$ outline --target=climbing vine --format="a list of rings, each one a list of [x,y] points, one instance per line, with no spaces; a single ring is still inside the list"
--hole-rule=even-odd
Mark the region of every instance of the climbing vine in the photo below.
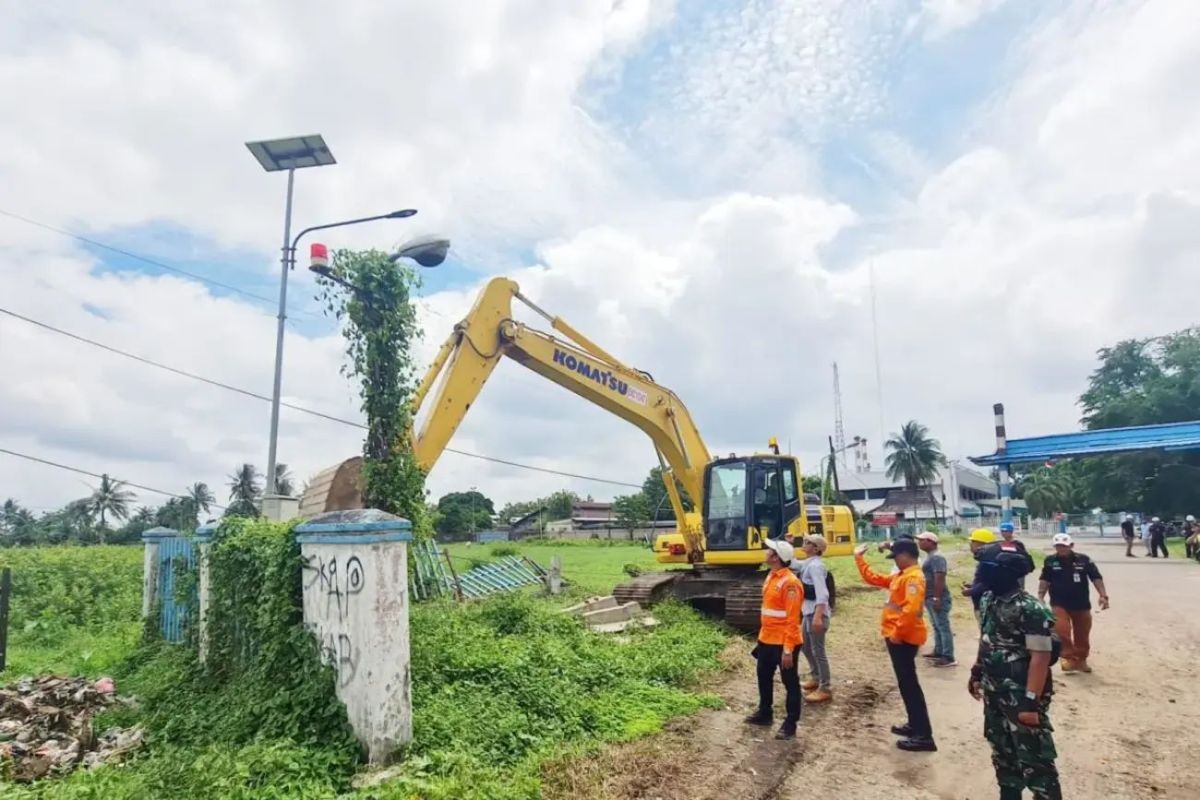
[[[344,375],[358,379],[368,430],[363,449],[364,505],[399,515],[410,520],[417,535],[429,534],[425,511],[424,478],[411,450],[412,415],[410,407],[415,381],[412,345],[420,335],[412,293],[420,283],[413,269],[391,262],[386,253],[375,250],[364,251],[339,250],[334,253],[332,273],[355,288],[351,290],[326,278],[320,278],[320,299],[328,312],[342,322],[349,360],[342,369]]]

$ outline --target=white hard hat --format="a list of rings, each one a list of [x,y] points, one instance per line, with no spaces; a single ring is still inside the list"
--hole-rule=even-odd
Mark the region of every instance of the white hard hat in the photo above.
[[[1185,521],[1192,522],[1196,521],[1195,520],[1195,516],[1190,514],[1186,516]]]
[[[1052,542],[1056,546],[1061,545],[1068,546],[1072,546],[1074,542],[1071,536],[1066,533],[1059,533],[1054,535]]]
[[[1152,518],[1152,522],[1159,522],[1160,520],[1160,518],[1156,516]]]
[[[794,549],[793,545],[783,540],[773,540],[769,539],[764,542],[765,547],[774,551],[784,563],[790,563],[794,558]]]

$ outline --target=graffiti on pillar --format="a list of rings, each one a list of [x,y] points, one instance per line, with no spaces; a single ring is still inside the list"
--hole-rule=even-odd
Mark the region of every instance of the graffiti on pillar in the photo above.
[[[348,633],[335,633],[329,632],[320,637],[322,661],[334,667],[338,678],[339,686],[344,687],[353,681],[357,670],[359,653]]]
[[[354,680],[359,662],[359,650],[350,633],[344,626],[352,611],[357,598],[364,590],[365,576],[362,562],[357,555],[329,557],[316,555],[306,559],[303,566],[305,574],[304,588],[307,595],[315,592],[315,601],[310,607],[317,614],[310,626],[319,643],[322,660],[333,667],[337,673],[339,686],[344,687]]]
[[[318,556],[306,559],[304,569],[307,574],[304,589],[309,590],[315,587],[325,598],[324,616],[328,617],[331,611],[335,611],[339,622],[346,620],[353,598],[362,592],[364,584],[364,576],[362,562],[356,555],[351,555],[340,560],[336,557],[328,559]]]

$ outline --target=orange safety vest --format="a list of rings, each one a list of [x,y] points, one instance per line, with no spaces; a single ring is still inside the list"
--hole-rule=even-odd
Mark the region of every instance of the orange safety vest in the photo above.
[[[758,641],[764,644],[782,645],[789,651],[802,645],[801,612],[803,597],[803,587],[798,577],[790,568],[786,567],[770,572],[764,582],[762,592],[762,601]]]
[[[889,589],[889,597],[881,616],[881,634],[886,639],[920,646],[926,641],[927,631],[923,616],[926,586],[920,566],[913,565],[900,572],[886,576],[873,571],[861,556],[855,556],[855,562],[866,584]]]

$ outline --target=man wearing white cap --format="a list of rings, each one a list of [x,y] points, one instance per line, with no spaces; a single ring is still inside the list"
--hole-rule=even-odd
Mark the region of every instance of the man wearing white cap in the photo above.
[[[1089,582],[1094,583],[1099,593],[1100,608],[1105,611],[1109,606],[1109,598],[1101,575],[1095,563],[1088,556],[1074,551],[1074,543],[1070,534],[1058,533],[1053,538],[1055,553],[1046,557],[1039,581],[1038,599],[1043,601],[1049,590],[1050,604],[1056,618],[1055,629],[1062,643],[1060,663],[1064,672],[1082,671],[1091,673],[1092,669],[1087,660],[1090,653],[1090,633],[1092,622]]]
[[[925,554],[922,570],[925,578],[926,590],[925,607],[929,613],[934,633],[934,648],[932,653],[928,654],[934,666],[941,667],[956,666],[953,636],[950,623],[951,595],[947,587],[948,564],[946,558],[938,552],[938,538],[936,534],[927,531],[917,535],[916,539],[918,546]]]
[[[1167,530],[1165,526],[1157,516],[1152,518],[1150,529],[1151,550],[1150,555],[1156,558],[1158,557],[1158,550],[1162,550],[1163,557],[1168,559],[1169,555],[1165,541]]]
[[[803,591],[800,580],[790,568],[795,548],[785,540],[767,540],[764,544],[767,549],[766,562],[770,570],[763,584],[759,636],[752,654],[756,657],[759,700],[758,710],[744,720],[749,724],[771,726],[773,719],[774,677],[778,668],[786,691],[786,717],[775,737],[781,739],[794,738],[801,713],[801,691],[796,659],[803,642],[801,626]]]

